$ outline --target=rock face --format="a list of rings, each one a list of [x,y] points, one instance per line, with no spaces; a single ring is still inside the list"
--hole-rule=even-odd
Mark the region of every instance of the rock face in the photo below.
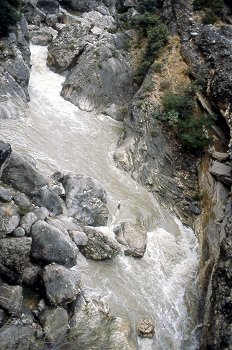
[[[31,164],[25,156],[22,156],[14,152],[10,156],[8,164],[5,167],[2,174],[2,181],[5,183],[10,185],[20,191],[28,195],[31,195],[31,193],[46,185],[47,185],[47,179],[36,169],[34,165]]]
[[[117,255],[119,252],[119,248],[113,240],[112,238],[111,238],[100,230],[89,227],[85,227],[84,230],[88,238],[87,244],[85,246],[81,247],[80,248],[81,252],[88,258],[95,260],[103,260],[110,259]]]
[[[108,210],[106,206],[106,192],[93,179],[89,177],[68,175],[64,179],[63,183],[65,190],[66,195],[65,198],[65,202],[68,209],[69,215],[74,217],[79,222],[86,225],[98,226],[102,226],[107,223],[108,215]]]
[[[34,259],[40,260],[47,263],[51,262],[55,262],[63,265],[70,266],[74,266],[77,255],[77,248],[70,238],[65,235],[59,230],[43,221],[37,221],[32,227],[31,233],[32,239],[32,249],[31,253]]]
[[[22,279],[23,272],[26,265],[29,260],[29,256],[31,249],[31,238],[27,237],[23,237],[19,238],[6,238],[0,239],[0,276],[11,283],[21,283]]]
[[[65,26],[49,47],[48,64],[54,69],[59,72],[70,69],[62,90],[62,96],[83,110],[89,111],[96,109],[105,113],[116,119],[121,119],[123,114],[116,110],[124,110],[131,99],[133,91],[132,84],[132,72],[125,49],[125,44],[128,39],[128,35],[124,34],[113,34],[116,28],[116,24],[113,17],[96,11],[92,11],[81,16],[76,23],[71,23]]]

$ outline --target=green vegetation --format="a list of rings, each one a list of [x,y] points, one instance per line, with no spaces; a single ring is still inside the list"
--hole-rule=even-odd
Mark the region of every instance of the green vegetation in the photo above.
[[[194,0],[193,3],[193,7],[194,11],[200,10],[204,10],[205,12],[203,19],[203,23],[207,24],[214,23],[222,14],[222,10],[224,5],[224,1],[222,0]]]
[[[163,114],[154,115],[155,118],[161,121],[165,125],[173,128],[172,130],[177,138],[183,145],[185,149],[190,150],[200,150],[209,145],[211,141],[206,132],[206,128],[212,126],[215,119],[215,117],[211,115],[203,115],[196,117],[194,114],[194,91],[190,88],[188,88],[181,93],[177,94],[172,92],[168,92],[164,95],[163,100]]]
[[[21,14],[20,15],[21,0],[0,0],[0,35],[5,35],[8,33],[10,26],[15,25],[20,18]]]

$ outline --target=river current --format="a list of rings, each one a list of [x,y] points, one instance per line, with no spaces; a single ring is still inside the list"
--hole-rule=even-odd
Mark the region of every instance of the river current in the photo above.
[[[113,120],[106,116],[83,112],[60,96],[61,87],[65,77],[50,71],[46,65],[47,47],[31,46],[32,57],[31,59],[32,67],[29,87],[30,101],[24,117],[17,119],[0,120],[0,135],[2,140],[9,142],[12,146],[13,150],[32,155],[37,161],[38,168],[48,175],[55,171],[79,173],[90,176],[100,182],[107,192],[110,215],[107,231],[111,234],[114,226],[118,223],[124,221],[134,222],[139,219],[144,225],[148,233],[148,240],[146,252],[142,259],[136,259],[120,255],[111,262],[96,262],[86,259],[79,253],[76,267],[81,273],[84,284],[89,292],[96,297],[99,295],[109,304],[112,314],[129,320],[134,328],[140,317],[147,317],[155,321],[155,337],[151,340],[134,339],[139,350],[192,350],[197,349],[197,342],[193,331],[195,326],[188,311],[186,304],[194,304],[194,293],[186,293],[187,290],[196,291],[195,283],[198,265],[197,240],[192,230],[184,225],[159,205],[158,201],[145,189],[134,181],[129,175],[115,166],[113,156],[122,128],[122,123]]]

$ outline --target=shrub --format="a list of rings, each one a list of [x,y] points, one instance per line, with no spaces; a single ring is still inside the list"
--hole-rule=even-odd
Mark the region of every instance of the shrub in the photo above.
[[[3,35],[7,34],[9,30],[10,26],[11,26],[17,23],[17,22],[20,18],[21,14],[20,13],[21,0],[0,0],[0,34]]]
[[[186,150],[200,150],[209,145],[211,141],[206,132],[206,127],[210,127],[213,123],[215,119],[215,117],[211,115],[202,115],[196,118],[193,113],[194,105],[193,101],[194,101],[193,93],[191,87],[188,87],[186,90],[179,94],[169,92],[164,96],[163,101],[163,113],[154,115],[154,117],[160,120],[164,125],[172,127],[172,130]]]

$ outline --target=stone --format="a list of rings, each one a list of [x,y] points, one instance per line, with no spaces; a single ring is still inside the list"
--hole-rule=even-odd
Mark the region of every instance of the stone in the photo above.
[[[20,223],[20,227],[24,229],[27,235],[29,235],[31,228],[31,227],[38,219],[36,215],[32,212],[30,212],[26,214],[21,218]]]
[[[45,336],[47,340],[52,342],[56,341],[58,342],[62,342],[63,338],[69,329],[69,325],[68,320],[69,322],[68,314],[66,310],[60,307],[55,308],[46,309],[39,315],[39,319],[43,327]]]
[[[32,204],[29,198],[23,193],[17,192],[14,196],[14,200],[15,204],[17,204],[18,205],[20,210],[23,211],[27,211],[31,209],[32,208]]]
[[[90,227],[84,227],[84,231],[86,234],[88,238],[87,244],[84,246],[80,246],[80,250],[83,255],[87,258],[94,260],[106,260],[111,259],[116,256],[119,252],[119,248],[114,240],[105,233],[100,230],[101,229],[97,229]]]
[[[13,194],[12,190],[1,187],[0,188],[0,201],[5,202],[10,202],[13,198]]]
[[[37,206],[44,207],[49,210],[50,213],[55,216],[61,214],[63,211],[61,201],[58,195],[53,191],[49,188],[43,187],[33,194],[32,198],[32,202]]]
[[[222,182],[226,184],[232,184],[232,167],[224,164],[217,161],[214,161],[212,165],[209,170],[210,173],[216,176],[217,179]]]
[[[37,265],[33,264],[30,262],[28,262],[24,269],[23,274],[22,280],[23,284],[30,286],[34,285],[38,280],[39,274],[41,270],[41,267]]]
[[[95,181],[92,178],[79,175],[73,176],[68,174],[64,179],[63,183],[65,190],[66,194],[65,201],[68,211],[69,215],[75,218],[79,222],[85,225],[100,226],[107,224],[108,216],[108,210],[106,204],[106,193],[104,189]]]
[[[225,260],[232,259],[232,236],[229,236],[227,237],[222,240],[221,247],[221,254],[223,259]]]
[[[0,329],[0,350],[21,350],[30,349],[34,350],[35,348],[35,344],[34,329],[30,326],[24,326],[20,324],[16,325],[8,324],[10,325],[6,325]]]
[[[33,211],[36,216],[38,220],[42,220],[42,221],[46,219],[49,215],[49,211],[46,208],[42,207],[38,207],[37,209],[36,207],[34,211]]]
[[[50,225],[56,228],[62,232],[65,236],[69,236],[69,234],[67,230],[64,225],[60,220],[52,218],[47,218],[46,222]]]
[[[5,283],[0,280],[0,307],[4,308],[4,309],[12,315],[19,315],[22,309],[22,302],[23,298],[22,291],[22,287],[20,286],[15,286],[9,285]]]
[[[25,157],[14,152],[10,156],[7,166],[3,169],[2,178],[3,182],[10,185],[14,188],[30,196],[32,192],[36,191],[43,186],[47,185],[47,180],[43,174],[38,171],[35,167],[28,162]]]
[[[87,245],[88,239],[87,235],[83,232],[79,231],[69,231],[70,236],[73,240],[77,246],[83,246]]]
[[[215,151],[212,153],[212,157],[220,162],[226,161],[228,158],[228,154],[226,153]]]
[[[13,236],[16,237],[24,237],[25,235],[25,230],[21,227],[17,227],[13,232]]]
[[[32,31],[34,32],[30,32],[31,43],[34,45],[37,45],[46,46],[51,43],[53,39],[53,35],[50,33],[43,31]]]
[[[123,222],[116,228],[114,230],[115,235],[118,242],[126,247],[125,249],[125,253],[126,255],[130,255],[134,257],[142,257],[144,254],[146,249],[147,239],[147,233],[142,224],[138,223],[134,224],[129,222]]]
[[[11,146],[9,143],[7,143],[0,141],[0,166],[2,166],[2,165],[10,155],[12,151]]]
[[[57,16],[52,14],[48,14],[46,17],[45,21],[48,26],[53,27],[55,26],[58,20]]]
[[[71,266],[75,265],[77,254],[77,248],[70,238],[66,236],[63,232],[56,228],[43,221],[38,220],[32,227],[31,233],[32,239],[32,249],[31,254],[34,259],[45,262],[55,262],[67,266]]]
[[[19,217],[18,207],[13,203],[8,203],[6,204],[2,204],[0,207],[0,238],[2,238],[9,234],[11,234],[17,227],[19,223],[20,218]]]
[[[77,272],[66,268],[66,267],[56,264],[50,264],[45,267],[42,274],[43,284],[44,282],[47,297],[50,303],[55,306],[60,305],[64,305],[71,302],[76,298],[80,291],[80,278],[77,274]]]
[[[17,284],[22,282],[22,277],[24,269],[29,260],[30,250],[31,252],[31,246],[32,240],[28,237],[23,237],[19,238],[6,238],[0,239],[0,275],[6,280],[11,283]]]
[[[137,326],[137,331],[139,336],[143,338],[152,338],[154,336],[155,330],[155,326],[153,321],[149,319],[144,318],[140,320],[139,319]]]

